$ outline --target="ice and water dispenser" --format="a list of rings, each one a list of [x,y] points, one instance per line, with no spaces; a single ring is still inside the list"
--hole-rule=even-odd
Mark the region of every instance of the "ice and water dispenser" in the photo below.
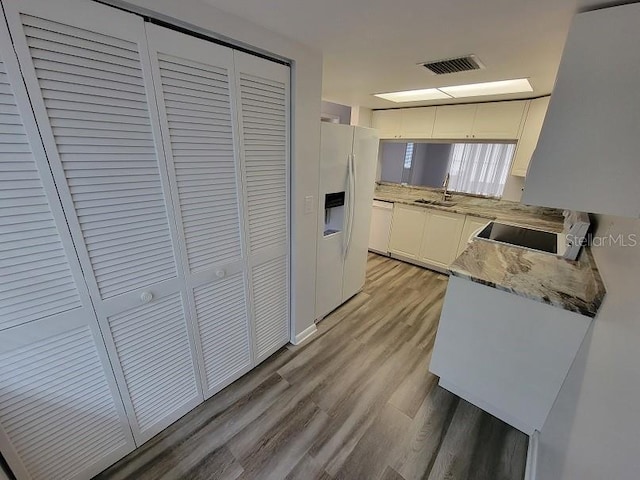
[[[324,219],[324,236],[328,236],[342,231],[344,223],[345,191],[334,193],[329,193],[325,195],[325,201],[324,210],[325,214]]]

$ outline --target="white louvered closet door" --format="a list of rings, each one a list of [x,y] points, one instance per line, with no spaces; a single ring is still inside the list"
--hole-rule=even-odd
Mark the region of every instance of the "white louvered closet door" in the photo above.
[[[205,397],[209,397],[249,370],[252,365],[251,337],[248,313],[247,274],[243,255],[241,201],[237,145],[233,66],[233,51],[228,48],[147,23],[146,28],[172,194],[186,272],[187,289],[196,327],[196,337]]]
[[[136,448],[102,339],[98,324],[80,268],[35,123],[4,19],[0,16],[0,450],[18,479],[89,478]]]
[[[256,362],[263,360],[289,341],[290,333],[289,306],[289,83],[290,71],[288,66],[282,65],[240,52],[234,52],[242,168],[245,199],[245,227],[248,233],[248,257],[250,276],[251,303],[254,327],[254,343]]]
[[[183,273],[177,247],[176,229],[170,206],[168,181],[162,159],[159,129],[143,23],[141,18],[92,2],[80,0],[3,0],[7,10],[8,21],[40,131],[114,370],[137,444],[143,443],[202,401],[201,385],[196,363],[196,353]]]

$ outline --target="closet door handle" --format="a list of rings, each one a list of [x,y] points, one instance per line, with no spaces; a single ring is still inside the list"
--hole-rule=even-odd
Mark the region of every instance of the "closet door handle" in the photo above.
[[[154,297],[151,291],[145,291],[141,293],[140,298],[142,302],[142,303],[146,304],[152,301]]]

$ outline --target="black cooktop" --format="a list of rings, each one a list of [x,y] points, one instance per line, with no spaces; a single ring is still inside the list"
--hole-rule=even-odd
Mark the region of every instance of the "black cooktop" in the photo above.
[[[548,253],[557,254],[557,234],[553,233],[516,226],[490,222],[477,236],[482,238],[512,245],[546,252]]]

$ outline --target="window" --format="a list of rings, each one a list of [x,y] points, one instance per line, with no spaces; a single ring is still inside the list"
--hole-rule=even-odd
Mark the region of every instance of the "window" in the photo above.
[[[450,174],[449,190],[458,192],[498,197],[502,195],[509,173],[511,161],[515,151],[515,144],[501,143],[476,143],[382,142],[380,159],[381,181],[434,188],[441,188],[447,174]]]
[[[449,170],[450,178],[449,187],[452,191],[500,197],[503,192],[509,172],[510,165],[515,149],[515,144],[472,144],[465,143],[453,145]]]

